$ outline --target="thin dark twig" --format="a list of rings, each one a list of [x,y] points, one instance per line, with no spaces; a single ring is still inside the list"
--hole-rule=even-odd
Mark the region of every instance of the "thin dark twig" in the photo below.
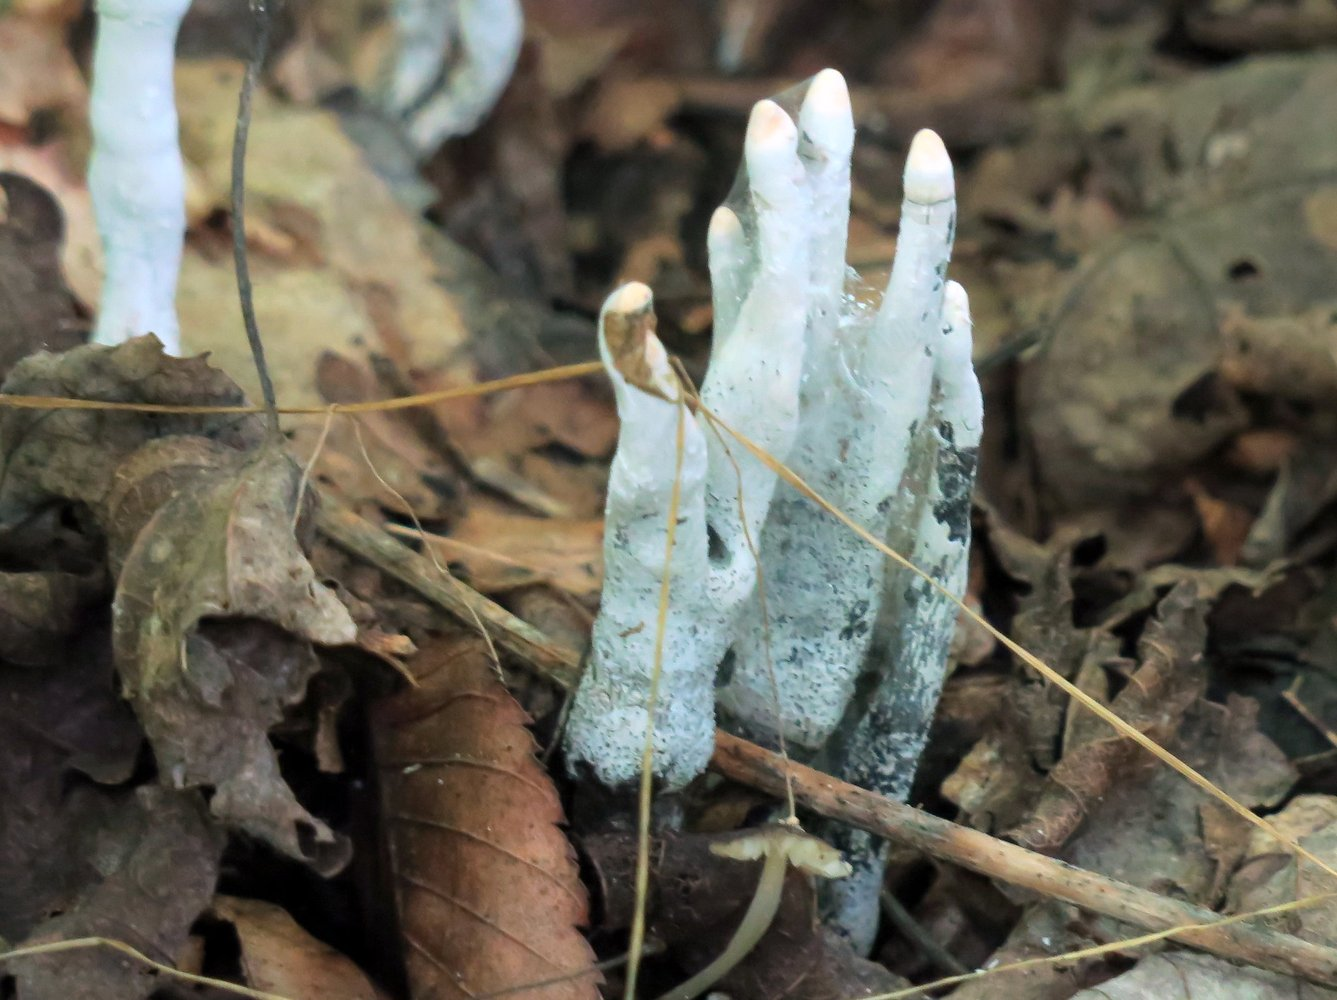
[[[251,119],[253,94],[268,50],[272,23],[272,5],[279,0],[250,0],[257,24],[254,48],[247,66],[241,89],[231,162],[231,206],[234,260],[241,311],[251,352],[260,382],[270,436],[277,437],[279,433],[276,395],[268,368],[255,314],[252,287],[246,250],[246,236],[244,211],[245,157]]]
[[[880,894],[881,911],[891,922],[936,968],[950,975],[966,974],[970,971],[949,951],[929,934],[891,892],[884,888]]]

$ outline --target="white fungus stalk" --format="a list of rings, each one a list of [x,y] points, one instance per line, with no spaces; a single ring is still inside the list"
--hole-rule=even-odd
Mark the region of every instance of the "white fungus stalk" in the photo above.
[[[754,259],[732,257],[738,246],[723,247],[739,238],[738,220],[724,208],[712,219],[713,243],[723,251],[711,267],[721,283],[721,295],[741,296],[736,310],[726,311],[728,326],[717,326],[708,376],[703,383],[702,400],[727,426],[746,427],[753,440],[772,454],[788,455],[798,428],[809,256],[805,232],[811,204],[798,154],[798,130],[788,115],[775,103],[762,100],[752,110],[745,142],[745,160],[755,222],[758,253]],[[777,482],[775,473],[722,432],[709,440],[709,467],[705,510],[711,538],[711,571],[706,583],[712,604],[725,610],[731,621],[754,590],[756,579],[755,551]]]
[[[881,660],[877,687],[853,730],[831,754],[831,766],[844,779],[902,802],[908,798],[947,671],[949,650],[957,619],[957,604],[918,574],[899,568],[887,595],[895,625],[888,649],[875,651]],[[933,453],[925,500],[919,506],[909,558],[957,600],[964,596],[968,573],[971,503],[983,418],[982,396],[971,362],[972,341],[967,294],[957,282],[947,283],[942,328],[935,351],[933,397],[928,414],[928,447]],[[824,887],[823,907],[829,922],[839,928],[862,954],[871,949],[878,929],[879,899],[885,868],[886,844],[863,831],[833,825],[830,835],[854,868],[850,879]]]
[[[387,109],[398,115],[407,113],[425,99],[439,80],[455,31],[455,14],[456,0],[394,0],[390,13],[395,35],[395,50],[383,99]]]
[[[898,500],[911,446],[927,413],[934,362],[935,336],[940,334],[945,273],[954,233],[955,207],[951,165],[939,136],[926,130],[916,135],[907,158],[901,227],[893,269],[880,311],[870,320],[845,303],[835,330],[826,316],[810,314],[808,351],[814,362],[807,367],[799,437],[788,462],[817,491],[878,537],[886,536]],[[787,487],[776,495],[762,535],[762,566],[770,615],[770,656],[780,690],[784,734],[791,742],[813,750],[822,747],[842,720],[864,663],[885,581],[882,557],[835,519]],[[751,607],[740,620],[732,675],[721,689],[720,704],[743,730],[763,737],[774,730],[774,709],[762,615]],[[829,259],[823,271],[814,270],[815,300],[843,301],[843,253],[839,293],[832,286],[837,269]],[[829,220],[817,216],[809,223],[814,233],[835,231]],[[847,181],[840,197],[831,194],[829,206],[847,202]],[[833,234],[825,241],[828,256],[839,245]]]
[[[704,496],[707,457],[705,437],[695,418],[679,404],[682,389],[656,336],[650,289],[636,282],[619,288],[605,302],[600,319],[600,352],[614,389],[622,428],[611,470],[605,513],[605,578],[603,602],[594,626],[590,659],[574,702],[566,736],[567,761],[575,771],[587,766],[606,787],[628,787],[639,774],[646,730],[662,578],[667,569],[672,575],[654,734],[655,774],[670,785],[682,785],[704,769],[713,748],[713,675],[724,645],[721,625],[704,600],[702,584],[707,568]],[[665,562],[669,511],[675,476],[674,448],[680,420],[685,422],[675,542],[669,568]]]
[[[396,0],[394,15],[398,38],[398,51],[387,98],[392,111],[403,116],[410,141],[420,154],[428,155],[448,139],[470,133],[494,107],[510,79],[518,59],[524,35],[523,10],[518,0]]]
[[[105,259],[105,273],[93,342],[112,345],[148,332],[155,333],[170,354],[181,351],[175,299],[185,228],[184,167],[180,151],[173,79],[175,38],[191,0],[97,0],[97,33],[92,71],[91,116],[93,143],[88,180]]]
[[[605,524],[605,586],[589,666],[576,697],[567,739],[568,760],[575,769],[587,764],[607,786],[628,788],[639,773],[658,612],[678,408],[637,388],[616,345],[630,315],[649,330],[653,323],[648,288],[632,283],[610,296],[601,319],[605,365],[614,381],[622,427],[610,481]],[[797,430],[809,260],[805,231],[809,206],[795,123],[775,103],[763,101],[753,110],[744,147],[759,252],[749,253],[739,218],[724,208],[711,225],[712,266],[721,313],[731,320],[719,326],[710,372],[702,390],[702,400],[730,426],[742,426],[773,454],[787,454]],[[748,539],[758,540],[777,476],[741,447],[689,415],[688,453],[685,457],[659,700],[655,721],[655,774],[670,787],[681,786],[703,770],[712,750],[716,669],[732,639],[734,622],[756,586],[756,562]],[[671,379],[659,342],[648,331],[641,341]]]

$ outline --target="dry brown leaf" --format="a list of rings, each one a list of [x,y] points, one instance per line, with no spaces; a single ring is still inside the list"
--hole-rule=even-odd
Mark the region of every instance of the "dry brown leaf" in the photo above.
[[[107,630],[84,623],[78,639],[61,644],[65,657],[38,670],[0,666],[0,803],[0,937],[14,942],[26,936],[47,914],[70,909],[79,892],[98,877],[84,839],[88,830],[107,828],[124,794],[117,787],[132,778],[144,739],[129,707],[115,693]]]
[[[1236,565],[1255,520],[1254,512],[1245,507],[1214,496],[1196,479],[1188,479],[1184,486],[1192,499],[1202,525],[1202,531],[1214,554],[1216,563],[1223,567]]]
[[[0,507],[0,525],[19,525],[47,507],[87,509],[107,538],[108,559],[116,584],[113,647],[122,684],[153,746],[162,780],[178,787],[208,784],[216,790],[209,803],[214,815],[325,871],[337,870],[347,860],[347,844],[302,808],[282,778],[267,732],[300,697],[319,664],[310,643],[352,643],[357,630],[346,608],[315,576],[291,530],[301,470],[277,445],[263,442],[261,424],[254,415],[160,415],[90,410],[10,410],[0,414],[4,460]],[[146,336],[113,348],[85,345],[60,355],[36,354],[19,363],[3,385],[8,392],[135,402],[200,404],[244,402],[240,389],[202,359],[168,358],[155,339]]]
[[[75,639],[84,613],[106,598],[106,585],[102,573],[96,571],[80,574],[56,570],[25,572],[0,572],[0,661],[21,666],[48,666],[64,662],[68,656],[70,643]]]
[[[1293,855],[1274,840],[1255,830],[1250,835],[1245,858],[1235,873],[1228,891],[1229,907],[1232,912],[1264,907],[1315,894],[1331,891],[1330,882],[1310,866],[1297,867]],[[1297,796],[1269,820],[1285,835],[1295,839],[1323,859],[1337,857],[1337,798],[1325,795],[1307,794]],[[1307,940],[1330,945],[1337,931],[1337,903],[1327,902],[1300,911],[1272,918],[1271,924]]]
[[[85,109],[88,99],[85,81],[69,50],[62,25],[54,20],[10,16],[0,18],[0,122],[25,127],[33,113],[39,110]]]
[[[334,949],[311,936],[282,907],[262,901],[218,895],[211,906],[212,915],[233,926],[240,945],[240,964],[246,984],[256,989],[289,997],[325,1000],[377,1000],[382,996],[355,963]]]
[[[0,526],[11,526],[54,502],[71,501],[100,510],[114,483],[118,464],[143,445],[155,439],[185,435],[207,438],[239,452],[257,446],[263,438],[262,423],[253,415],[159,415],[76,409],[51,411],[7,409],[0,413],[0,439],[4,444],[0,484]],[[85,345],[60,354],[36,353],[16,365],[0,389],[9,394],[83,398],[109,402],[218,406],[245,404],[246,398],[236,384],[204,358],[173,358],[164,353],[158,341],[149,335],[113,348]]]
[[[1254,317],[1238,304],[1226,304],[1221,323],[1222,346],[1221,373],[1234,385],[1246,392],[1279,396],[1321,405],[1332,398],[1337,389],[1337,323],[1330,304],[1325,303],[1292,315]],[[1321,190],[1333,193],[1337,201],[1337,186]]]
[[[363,346],[379,343],[378,324],[360,291],[371,283],[379,287],[412,349],[413,365],[438,374],[454,370],[466,332],[458,302],[438,282],[438,269],[425,248],[420,221],[395,199],[391,186],[370,166],[363,151],[345,134],[332,111],[283,104],[263,92],[256,95],[248,155],[248,229],[286,235],[315,253],[252,253],[256,309],[279,399],[290,405],[322,405],[315,379],[316,358],[326,349],[359,356]],[[227,206],[232,131],[243,64],[231,60],[179,61],[176,76],[183,154],[198,173],[208,205]],[[203,240],[191,239],[183,262],[178,298],[183,343],[191,350],[210,350],[217,362],[257,398],[255,375],[243,336],[231,258],[206,251]],[[301,217],[300,233],[292,223]]]
[[[1337,9],[1323,0],[1265,0],[1242,3],[1231,0],[1197,0],[1187,6],[1184,27],[1189,38],[1211,50],[1232,52],[1307,49],[1337,42]]]
[[[586,458],[606,459],[616,444],[618,429],[616,411],[609,396],[599,397],[581,380],[536,384],[500,398],[489,414],[489,423],[482,440],[470,446],[475,453],[516,455],[552,444],[560,445]]]
[[[481,638],[459,634],[429,642],[409,664],[420,684],[381,703],[375,711],[374,732],[389,834],[391,863],[413,996],[422,1000],[468,997],[589,969],[585,975],[525,994],[542,1000],[591,1000],[598,995],[591,949],[577,928],[588,921],[588,903],[570,845],[559,828],[564,816],[555,787],[536,760],[526,714],[502,685]]]
[[[76,303],[61,273],[60,254],[65,233],[60,207],[50,193],[33,180],[17,174],[0,173],[0,379],[20,358],[38,349],[66,349],[84,341],[86,324],[77,316]]]
[[[677,111],[681,103],[681,89],[670,80],[661,78],[622,78],[604,79],[584,115],[581,132],[593,140],[604,152],[614,153],[629,150],[664,127],[669,117]]]
[[[401,411],[334,417],[326,432],[325,421],[306,423],[295,430],[292,448],[304,465],[311,458],[317,445],[324,441],[312,473],[315,481],[332,486],[352,507],[379,506],[404,516],[429,521],[441,521],[457,513],[460,486],[456,473],[446,464],[441,453],[420,437],[409,413]],[[316,362],[316,383],[323,400],[329,403],[360,402],[382,397],[365,366],[328,350]]]
[[[1211,73],[1194,73],[1173,81],[1112,91],[1080,112],[1081,146],[1090,158],[1083,186],[1108,196],[1136,225],[1092,248],[1075,271],[1021,298],[1019,314],[1042,315],[1041,324],[1052,333],[1026,363],[1021,386],[1022,404],[1041,478],[1059,505],[1075,508],[1150,494],[1249,425],[1253,417],[1238,386],[1262,382],[1282,395],[1310,395],[1333,382],[1335,368],[1330,353],[1334,249],[1329,209],[1332,171],[1337,161],[1332,100],[1337,63],[1327,52],[1302,57],[1249,59]]]
[[[490,507],[478,497],[446,537],[432,535],[428,538],[442,559],[450,564],[453,572],[481,592],[491,594],[537,583],[547,583],[574,596],[585,597],[599,593],[603,577],[602,519],[542,518],[506,512]]]
[[[1253,968],[1244,968],[1218,957],[1187,952],[1173,953],[1143,957],[1133,969],[1099,985],[1076,993],[1071,1000],[1145,1000],[1153,997],[1157,1000],[1316,1000],[1334,995],[1331,991],[1300,982],[1293,978]]]
[[[119,940],[159,960],[172,960],[185,945],[191,924],[206,907],[214,889],[225,836],[209,819],[208,810],[198,790],[179,791],[147,784],[121,801],[94,831],[85,830],[88,880],[66,911],[38,925],[21,945],[96,936]],[[156,972],[109,949],[84,949],[67,953],[35,956],[5,967],[15,978],[14,1000],[141,1000],[163,986]]]
[[[81,167],[73,162],[68,143],[57,141],[40,147],[0,143],[0,170],[19,174],[42,186],[57,198],[64,217],[64,241],[59,253],[65,280],[79,301],[90,311],[97,302],[102,280],[102,249],[95,222],[90,195],[84,183]]]
[[[199,438],[177,438],[146,445],[117,469],[120,481],[107,502],[107,525],[121,565],[115,600],[113,642],[122,682],[150,739],[162,773],[178,786],[208,785],[216,789],[210,803],[214,815],[327,872],[337,871],[348,860],[348,845],[302,807],[282,777],[267,733],[300,698],[320,665],[310,643],[335,645],[354,642],[357,628],[336,595],[317,580],[291,531],[301,471],[287,454],[272,444],[252,453],[238,453]]]
[[[1184,712],[1204,692],[1206,677],[1201,653],[1206,637],[1204,613],[1197,591],[1190,585],[1177,587],[1162,601],[1159,613],[1140,641],[1140,665],[1110,706],[1116,714],[1162,745],[1175,733]],[[1013,839],[1032,850],[1052,851],[1062,846],[1113,784],[1126,781],[1131,770],[1145,770],[1146,755],[1135,743],[1103,727],[1084,730],[1085,740],[1069,748],[1049,774],[1040,797],[1030,816],[1007,834]]]

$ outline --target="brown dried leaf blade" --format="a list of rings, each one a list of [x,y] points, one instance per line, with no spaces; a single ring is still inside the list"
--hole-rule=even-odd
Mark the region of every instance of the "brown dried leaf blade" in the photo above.
[[[299,925],[287,911],[277,905],[263,901],[218,895],[211,906],[212,915],[233,925],[240,949],[240,964],[248,984],[253,988],[285,996],[320,998],[324,1000],[377,1000],[381,996],[366,975],[347,957],[315,938]]]
[[[598,995],[592,952],[578,928],[588,920],[588,902],[569,843],[559,827],[564,818],[557,792],[536,758],[526,714],[497,677],[484,643],[474,636],[454,636],[429,642],[408,665],[420,684],[378,705],[374,726],[393,873],[412,993],[419,1000],[475,996],[587,970],[585,974],[523,994],[545,1000],[590,1000]]]

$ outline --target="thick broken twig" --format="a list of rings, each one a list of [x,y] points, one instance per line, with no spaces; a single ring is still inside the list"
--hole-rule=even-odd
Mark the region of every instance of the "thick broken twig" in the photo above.
[[[472,627],[479,621],[499,647],[527,662],[564,687],[574,687],[579,675],[580,654],[553,641],[528,624],[453,577],[437,569],[432,562],[326,495],[322,495],[317,517],[317,529],[338,546],[359,557]]]
[[[984,875],[1154,931],[1203,924],[1171,935],[1175,940],[1207,952],[1327,986],[1337,985],[1337,951],[1259,926],[1241,923],[1221,924],[1222,915],[1202,907],[1185,903],[1076,867],[929,814],[839,780],[792,761],[786,766],[798,802],[813,811]],[[726,777],[774,795],[785,794],[786,765],[777,755],[739,738],[720,731],[710,769]]]

